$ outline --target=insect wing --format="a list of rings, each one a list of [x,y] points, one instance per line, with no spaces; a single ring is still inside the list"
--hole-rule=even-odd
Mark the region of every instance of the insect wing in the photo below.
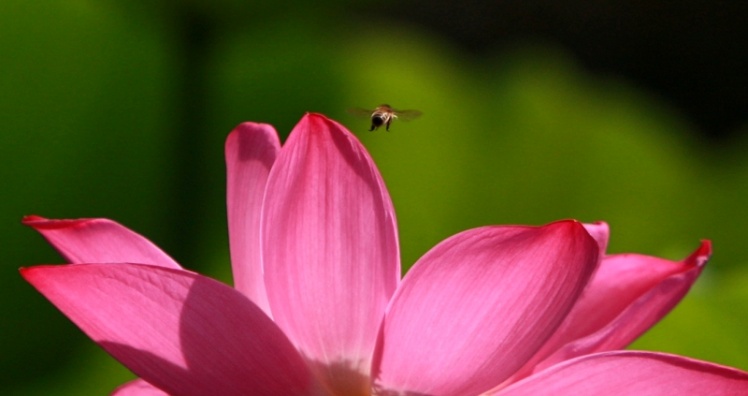
[[[405,121],[409,121],[414,119],[422,115],[422,112],[417,110],[404,110],[400,111],[395,111],[395,114],[399,117],[397,118]]]
[[[348,114],[361,118],[369,118],[372,116],[373,110],[369,110],[361,108],[351,108],[347,109]]]

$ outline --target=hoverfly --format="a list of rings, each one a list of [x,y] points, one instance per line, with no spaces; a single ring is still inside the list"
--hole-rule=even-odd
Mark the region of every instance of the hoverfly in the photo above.
[[[349,113],[358,116],[367,117],[371,118],[371,127],[369,131],[377,130],[380,126],[385,125],[387,131],[389,131],[390,123],[395,119],[401,119],[407,121],[414,119],[422,114],[419,110],[396,110],[387,104],[383,104],[372,110],[368,110],[357,108],[353,109],[349,109]]]

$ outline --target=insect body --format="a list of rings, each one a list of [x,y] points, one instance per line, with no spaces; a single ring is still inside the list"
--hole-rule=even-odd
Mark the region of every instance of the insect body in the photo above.
[[[421,115],[421,112],[416,110],[405,110],[401,111],[393,109],[390,105],[382,104],[373,110],[355,109],[350,110],[351,114],[362,116],[367,116],[371,118],[371,127],[369,131],[375,130],[384,125],[388,132],[392,120],[399,118],[407,121],[415,118]]]

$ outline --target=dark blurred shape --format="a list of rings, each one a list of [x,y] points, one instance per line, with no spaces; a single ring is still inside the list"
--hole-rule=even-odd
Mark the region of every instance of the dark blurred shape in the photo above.
[[[707,137],[716,140],[727,138],[745,126],[748,109],[748,57],[745,53],[748,45],[748,2],[695,0],[674,2],[662,0],[628,2],[579,0],[559,2],[553,0],[488,2],[480,0],[451,1],[411,0],[408,4],[400,3],[396,17],[425,26],[455,40],[464,49],[479,54],[531,41],[557,43],[567,48],[587,67],[596,72],[622,75],[663,96],[687,115]],[[371,13],[371,8],[358,8],[362,14]]]

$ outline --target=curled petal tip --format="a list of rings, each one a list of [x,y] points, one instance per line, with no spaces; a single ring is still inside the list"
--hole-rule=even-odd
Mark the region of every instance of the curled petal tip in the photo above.
[[[38,222],[44,221],[48,220],[46,218],[36,215],[27,215],[22,218],[22,224],[27,225]]]
[[[602,232],[609,233],[610,229],[609,225],[607,222],[603,221],[597,221],[590,223],[586,224],[587,226],[601,231]]]
[[[588,233],[585,228],[584,224],[577,220],[573,219],[568,219],[564,220],[561,220],[549,223],[542,227],[549,230],[554,229],[562,229],[570,231],[584,231],[587,235]]]
[[[33,285],[39,276],[39,274],[44,274],[44,269],[53,266],[45,265],[39,265],[31,267],[20,267],[19,270],[20,275],[28,282]]]
[[[38,230],[49,230],[62,229],[70,227],[72,228],[96,221],[96,219],[51,219],[35,215],[28,215],[23,217],[22,222],[23,225],[29,226]]]
[[[711,240],[705,239],[701,241],[701,246],[697,252],[698,252],[703,255],[709,255],[709,257],[712,253],[712,244]]]
[[[698,249],[687,258],[686,261],[694,264],[695,266],[702,267],[707,263],[710,258],[712,254],[712,244],[711,240],[705,239],[701,241],[701,244]]]

